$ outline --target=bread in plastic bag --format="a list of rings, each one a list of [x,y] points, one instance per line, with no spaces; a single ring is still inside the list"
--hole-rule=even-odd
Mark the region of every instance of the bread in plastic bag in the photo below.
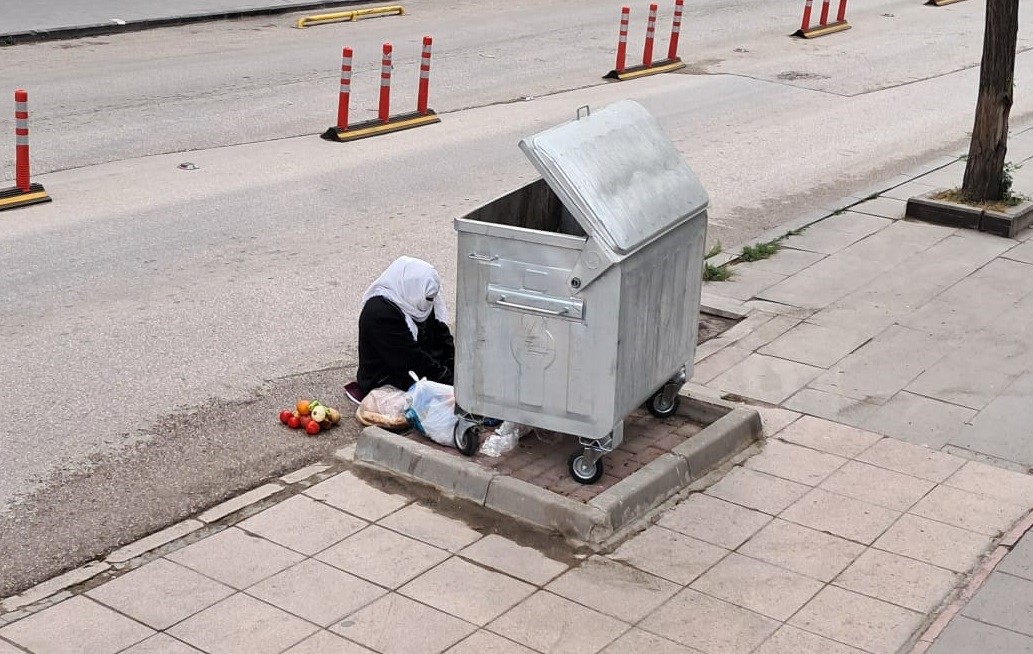
[[[377,426],[391,430],[401,430],[409,427],[409,422],[404,415],[407,405],[407,397],[405,392],[393,386],[388,385],[374,389],[364,397],[356,411],[356,418],[363,424],[369,426]]]
[[[454,390],[452,386],[423,379],[418,379],[407,393],[408,402],[405,415],[414,428],[438,444],[454,448],[454,428],[458,420],[455,414],[455,405]]]

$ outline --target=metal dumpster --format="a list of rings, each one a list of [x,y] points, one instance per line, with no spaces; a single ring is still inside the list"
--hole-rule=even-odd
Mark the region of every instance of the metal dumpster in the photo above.
[[[696,344],[708,202],[706,191],[655,120],[640,104],[625,100],[594,112],[579,110],[577,119],[523,140],[519,145],[543,177],[510,193],[455,221],[458,238],[455,393],[460,417],[455,432],[457,449],[471,456],[479,446],[480,422],[475,416],[486,416],[578,436],[580,445],[568,460],[571,474],[580,483],[595,483],[603,473],[602,456],[621,444],[625,416],[644,403],[656,417],[672,415],[678,407],[678,393],[690,372]]]

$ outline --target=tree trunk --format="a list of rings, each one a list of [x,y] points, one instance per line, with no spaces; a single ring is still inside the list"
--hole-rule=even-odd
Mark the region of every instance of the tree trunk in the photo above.
[[[1009,116],[1013,100],[1013,82],[1017,34],[1019,0],[987,0],[985,29],[978,98],[974,125],[962,190],[963,195],[970,201],[991,201],[1003,199],[1002,177],[1006,154]]]

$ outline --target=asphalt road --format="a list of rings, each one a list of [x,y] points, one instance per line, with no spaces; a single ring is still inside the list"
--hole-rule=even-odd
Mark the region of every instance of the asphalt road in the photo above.
[[[613,85],[598,79],[610,67],[620,1],[603,0],[421,3],[407,16],[293,31],[290,17],[264,18],[1,49],[0,79],[30,89],[35,167],[55,202],[0,215],[0,515],[0,597],[70,567],[332,449],[335,437],[303,442],[274,423],[275,409],[309,393],[338,404],[354,358],[356,305],[362,290],[391,259],[404,252],[436,262],[453,288],[455,239],[450,220],[535,176],[515,144],[522,137],[572,117],[577,106],[637,98],[658,116],[713,197],[711,239],[733,245],[802,213],[837,208],[836,200],[963,145],[973,118],[983,5],[969,1],[937,9],[902,0],[852,9],[850,31],[809,42],[786,38],[798,22],[798,2],[701,2],[687,6],[682,56],[690,65],[686,72]],[[395,42],[398,111],[408,110],[415,92],[417,45],[424,32],[436,36],[431,106],[443,114],[443,124],[345,145],[314,138],[333,121],[339,49],[346,42],[356,48],[355,119],[371,116],[379,43]],[[1013,122],[1033,121],[1033,99],[1020,91],[1033,87],[1033,5],[1023,4]],[[633,20],[632,51],[640,46],[641,12]]]

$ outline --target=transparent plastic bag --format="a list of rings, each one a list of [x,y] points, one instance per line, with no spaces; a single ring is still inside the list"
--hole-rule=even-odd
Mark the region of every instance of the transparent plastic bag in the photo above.
[[[371,390],[363,399],[356,411],[356,418],[363,424],[369,426],[377,426],[392,430],[406,429],[410,424],[404,415],[407,405],[407,397],[405,392],[395,387],[388,385]]]
[[[530,431],[530,427],[516,423],[507,421],[502,423],[496,431],[487,438],[481,447],[480,452],[490,457],[498,457],[505,453],[514,449],[517,445],[520,439]]]
[[[458,420],[455,414],[455,405],[454,390],[452,386],[430,381],[425,379],[420,379],[411,387],[406,395],[408,400],[405,415],[414,428],[438,444],[454,448],[454,428]]]

